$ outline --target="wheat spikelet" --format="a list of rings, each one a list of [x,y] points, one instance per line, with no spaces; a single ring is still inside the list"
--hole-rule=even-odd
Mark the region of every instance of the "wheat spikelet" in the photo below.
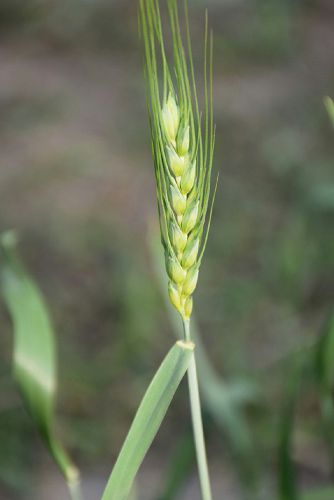
[[[140,0],[140,19],[145,48],[149,111],[153,154],[157,185],[157,193],[162,241],[165,253],[166,267],[169,279],[168,292],[172,303],[184,319],[190,319],[193,307],[193,294],[197,285],[199,270],[207,239],[210,223],[213,199],[211,205],[209,220],[205,222],[209,206],[211,175],[215,136],[212,109],[212,35],[209,43],[207,19],[205,25],[204,62],[204,99],[205,107],[202,120],[199,108],[190,39],[187,4],[185,1],[186,37],[187,43],[185,49],[181,33],[177,0],[167,0],[173,45],[173,67],[168,62],[164,45],[164,38],[158,0]],[[159,67],[162,68],[162,86],[158,82]]]
[[[172,253],[166,245],[166,253],[167,269],[169,277],[169,295],[172,303],[183,316],[190,317],[192,310],[192,294],[196,286],[198,273],[197,260],[199,249],[199,238],[190,234],[198,222],[199,210],[199,201],[192,191],[194,187],[196,178],[196,159],[191,159],[190,144],[190,126],[186,119],[180,120],[180,110],[174,96],[170,93],[162,111],[162,119],[165,135],[165,146],[167,153],[168,166],[171,176],[169,180],[170,201],[174,216],[168,227],[169,233],[169,239],[172,249]]]

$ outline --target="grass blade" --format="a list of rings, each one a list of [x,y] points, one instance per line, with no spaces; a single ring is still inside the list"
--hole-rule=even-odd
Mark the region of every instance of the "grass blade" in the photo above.
[[[334,386],[334,366],[333,362],[334,350],[334,311],[330,313],[330,314],[323,328],[319,342],[315,347],[315,366],[317,381],[324,391],[330,393]]]
[[[187,369],[194,350],[194,344],[178,341],[168,353],[155,375],[140,404],[131,427],[118,457],[101,500],[126,500],[131,490],[133,482],[141,464],[158,431],[174,395]]]
[[[298,402],[304,391],[308,386],[310,374],[312,371],[312,360],[313,347],[312,350],[303,351],[294,359],[290,370],[287,370],[287,377],[284,385],[286,389],[286,395],[282,415],[280,420],[279,437],[278,464],[278,495],[280,500],[300,500],[301,494],[297,476],[295,463],[293,459],[294,437],[296,426],[296,410]]]
[[[332,312],[326,321],[323,328],[321,336],[315,347],[315,353],[314,368],[318,391],[318,396],[320,400],[320,404],[322,428],[326,444],[330,452],[332,461],[332,468],[334,465],[334,407],[333,398],[334,376],[333,362],[334,350],[334,312]]]
[[[328,114],[332,122],[332,123],[334,127],[334,104],[333,100],[329,97],[325,97],[324,99],[324,103],[326,107]]]
[[[279,461],[278,480],[279,496],[280,500],[298,500],[299,496],[297,483],[295,466],[292,457],[293,436],[294,426],[295,407],[297,396],[294,390],[287,403],[281,423],[279,450]],[[295,381],[296,385],[299,382]]]
[[[14,343],[13,364],[14,375],[22,395],[26,407],[55,460],[67,480],[72,497],[79,498],[77,493],[79,474],[61,445],[56,438],[54,432],[55,397],[57,381],[55,339],[50,319],[43,298],[34,282],[28,275],[16,252],[16,234],[10,230],[0,237],[0,250],[2,261],[0,277],[1,289],[5,302],[13,322]]]

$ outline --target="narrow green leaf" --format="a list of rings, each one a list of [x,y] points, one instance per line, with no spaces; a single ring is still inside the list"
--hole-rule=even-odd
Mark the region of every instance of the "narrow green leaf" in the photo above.
[[[8,231],[1,236],[0,243],[0,254],[2,258],[0,273],[0,281],[2,293],[13,322],[14,343],[13,364],[14,375],[25,403],[26,407],[54,458],[68,482],[71,493],[75,499],[79,475],[77,470],[56,438],[54,432],[55,397],[57,380],[55,339],[50,319],[42,295],[33,281],[28,275],[16,252],[16,234],[12,231]]]
[[[126,500],[131,490],[133,482],[141,464],[158,431],[169,406],[176,391],[187,369],[194,350],[194,344],[178,341],[168,353],[155,375],[140,404],[131,427],[118,457],[101,500]]]
[[[334,104],[333,100],[329,97],[325,97],[324,99],[324,103],[328,112],[328,113],[334,127]]]
[[[315,353],[314,366],[316,381],[318,385],[318,395],[320,402],[322,428],[327,446],[328,447],[332,458],[332,462],[334,462],[334,404],[333,399],[334,377],[333,363],[334,349],[334,312],[331,312],[323,327],[321,336],[315,347]]]
[[[333,361],[334,357],[334,312],[331,313],[322,330],[320,339],[319,340],[315,347],[315,367],[317,380],[320,385],[326,391],[331,392],[334,386],[334,365]]]
[[[313,345],[300,351],[292,357],[289,362],[292,367],[292,371],[288,373],[285,385],[287,392],[284,410],[282,415],[279,439],[279,499],[286,500],[312,499],[316,500],[333,498],[330,489],[316,490],[305,495],[300,492],[296,475],[296,471],[292,456],[293,452],[293,438],[296,425],[295,420],[296,407],[300,398],[310,389],[310,385],[316,382],[317,395],[320,404],[322,429],[333,460],[334,454],[333,440],[334,408],[332,394],[334,379],[333,365],[334,345],[334,316],[332,312],[324,326],[319,340]]]
[[[308,361],[307,357],[296,360],[289,375],[286,383],[287,393],[284,407],[280,423],[279,440],[279,457],[278,480],[279,496],[280,500],[298,500],[300,496],[297,480],[295,465],[292,457],[293,447],[293,440],[295,425],[295,415],[296,407],[300,393],[305,372],[305,368]]]

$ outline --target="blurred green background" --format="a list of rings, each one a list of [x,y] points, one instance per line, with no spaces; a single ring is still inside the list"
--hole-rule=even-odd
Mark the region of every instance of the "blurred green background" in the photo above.
[[[19,229],[22,256],[45,295],[55,323],[59,346],[59,431],[83,471],[87,499],[98,498],[146,386],[175,337],[152,258],[152,235],[156,221],[155,187],[147,121],[141,45],[137,33],[137,1],[130,0],[0,0],[0,229]],[[276,499],[280,491],[282,435],[294,372],[301,356],[319,341],[333,304],[334,290],[334,133],[322,102],[324,95],[334,95],[334,3],[328,0],[189,0],[197,70],[200,76],[204,10],[206,6],[215,35],[214,85],[217,140],[215,167],[220,176],[211,232],[195,299],[195,313],[205,346],[214,366],[226,383],[221,391],[250,390],[237,410],[240,424],[232,417],[220,425],[208,409],[205,414],[209,453],[216,499]],[[67,498],[61,479],[25,412],[11,377],[12,325],[2,303],[0,307],[0,500]],[[145,500],[163,498],[198,499],[195,463],[188,441],[189,419],[187,388],[183,383],[138,479],[138,490]],[[324,423],[321,394],[312,374],[301,377],[304,387],[298,394],[292,453],[297,483],[301,491],[329,487],[334,481],[334,436]],[[183,458],[184,482],[177,496],[162,496],[174,457]],[[242,428],[247,445],[240,446]]]

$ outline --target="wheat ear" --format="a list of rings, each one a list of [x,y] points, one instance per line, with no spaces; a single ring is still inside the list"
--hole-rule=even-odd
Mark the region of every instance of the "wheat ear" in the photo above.
[[[141,25],[145,45],[146,61],[146,71],[149,93],[148,98],[153,154],[157,184],[157,192],[162,240],[169,282],[168,289],[171,302],[185,320],[189,320],[193,309],[193,294],[197,285],[199,270],[207,239],[210,222],[206,217],[209,210],[211,175],[215,137],[212,109],[212,37],[208,37],[207,18],[205,26],[205,64],[204,73],[205,93],[204,97],[205,107],[202,119],[199,109],[189,30],[187,3],[185,6],[187,52],[182,41],[177,0],[167,0],[169,11],[173,42],[174,62],[173,73],[170,69],[165,52],[161,18],[158,0],[141,0]],[[162,89],[158,81],[159,67],[162,67]]]

